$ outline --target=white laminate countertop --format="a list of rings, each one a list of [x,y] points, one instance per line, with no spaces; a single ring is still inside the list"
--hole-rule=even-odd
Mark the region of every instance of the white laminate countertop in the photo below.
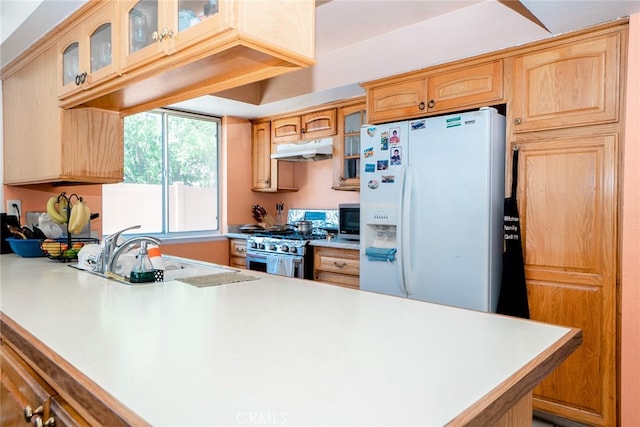
[[[454,308],[250,271],[258,280],[201,288],[176,281],[131,286],[83,272],[46,258],[23,258],[9,254],[0,256],[1,294],[0,310],[153,426],[178,426],[256,424],[321,425],[444,425],[504,382],[571,331],[567,328]]]

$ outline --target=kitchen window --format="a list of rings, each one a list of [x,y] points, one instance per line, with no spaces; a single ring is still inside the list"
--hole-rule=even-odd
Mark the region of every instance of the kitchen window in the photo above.
[[[219,178],[218,156],[220,125],[220,119],[216,117],[160,109],[128,116],[124,120],[124,179],[123,183],[103,185],[103,231],[105,235],[133,225],[142,225],[136,232],[157,235],[161,237],[194,237],[214,234],[219,230]]]

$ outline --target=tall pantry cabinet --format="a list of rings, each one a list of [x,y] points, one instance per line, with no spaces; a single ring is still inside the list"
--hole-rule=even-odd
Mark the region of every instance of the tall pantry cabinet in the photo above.
[[[626,31],[615,28],[593,32],[514,57],[512,143],[520,150],[518,196],[531,319],[557,324],[582,328],[583,345],[534,390],[534,408],[554,413],[593,425],[616,425],[617,359],[617,267],[618,169],[622,127],[621,90],[625,76]]]

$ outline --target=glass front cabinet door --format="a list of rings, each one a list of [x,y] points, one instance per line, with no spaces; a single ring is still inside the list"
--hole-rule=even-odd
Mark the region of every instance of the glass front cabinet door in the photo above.
[[[108,3],[90,15],[79,25],[73,28],[62,37],[58,43],[58,47],[60,58],[60,87],[59,94],[62,98],[82,90],[90,88],[94,84],[116,77],[119,73],[118,62],[113,50],[119,41],[115,16],[116,3]]]
[[[366,105],[363,103],[358,105],[347,106],[340,109],[339,118],[339,137],[335,156],[334,157],[334,177],[333,188],[339,190],[344,190],[359,191],[360,183],[360,129],[362,124],[366,123]]]
[[[219,9],[225,5],[223,0],[223,6],[219,6],[218,0],[128,0],[121,5],[121,14],[123,40],[127,40],[123,54],[123,71],[127,72],[184,48],[213,36],[221,26]]]
[[[166,1],[152,0],[130,0],[121,3],[120,18],[123,44],[122,45],[122,63],[123,73],[135,68],[147,64],[167,54],[165,47],[160,38],[161,24],[165,17],[167,6]]]

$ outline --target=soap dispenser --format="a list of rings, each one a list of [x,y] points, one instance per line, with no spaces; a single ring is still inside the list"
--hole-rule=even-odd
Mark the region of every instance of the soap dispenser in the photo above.
[[[147,241],[141,243],[136,259],[136,262],[130,274],[130,283],[138,283],[155,282],[155,272],[147,251]]]

